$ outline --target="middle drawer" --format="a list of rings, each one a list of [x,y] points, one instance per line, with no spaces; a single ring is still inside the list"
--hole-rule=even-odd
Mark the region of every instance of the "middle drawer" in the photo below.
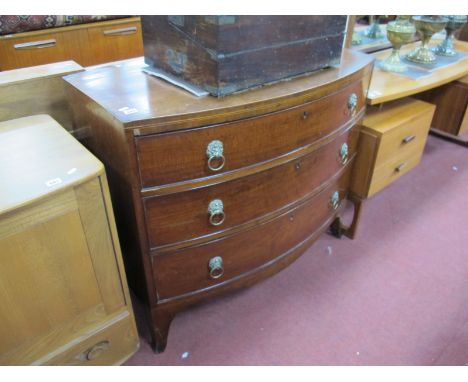
[[[330,142],[309,154],[294,160],[258,173],[222,183],[188,191],[160,196],[147,197],[143,199],[150,248],[155,249],[176,244],[190,245],[198,241],[211,240],[222,234],[239,226],[274,214],[315,193],[332,177],[350,162],[355,153],[358,135],[358,130],[352,129],[343,133]]]

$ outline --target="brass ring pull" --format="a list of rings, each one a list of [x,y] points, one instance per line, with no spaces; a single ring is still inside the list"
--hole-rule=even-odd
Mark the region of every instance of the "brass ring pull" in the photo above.
[[[358,100],[357,94],[353,93],[349,96],[347,106],[351,116],[354,116],[356,112]]]
[[[340,199],[339,192],[337,191],[335,191],[331,196],[329,204],[334,210],[338,209],[338,208],[340,204]]]
[[[416,137],[415,135],[411,135],[409,136],[404,138],[402,141],[403,144],[406,144],[414,140]]]
[[[223,264],[223,260],[221,256],[217,256],[210,259],[208,264],[209,268],[209,274],[212,279],[217,279],[223,276],[224,272]]]
[[[208,158],[208,167],[211,171],[215,172],[220,170],[224,167],[225,163],[224,150],[223,143],[219,140],[214,140],[209,143],[207,147],[206,154]],[[218,166],[215,162],[219,162]]]
[[[209,221],[211,225],[216,226],[222,225],[224,221],[226,216],[224,210],[224,205],[221,199],[215,199],[210,202],[208,207]]]
[[[349,148],[347,143],[343,143],[340,148],[340,154],[339,152],[340,158],[340,162],[341,160],[342,165],[344,165],[348,162]]]

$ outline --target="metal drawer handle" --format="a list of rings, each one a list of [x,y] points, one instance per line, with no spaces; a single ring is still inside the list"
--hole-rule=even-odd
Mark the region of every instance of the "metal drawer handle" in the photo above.
[[[348,99],[347,106],[351,116],[354,116],[356,112],[358,100],[356,93],[352,93],[349,97]]]
[[[348,162],[349,148],[348,144],[347,143],[343,143],[340,148],[340,154],[339,152],[340,158],[340,162],[341,160],[342,165],[344,165]]]
[[[217,256],[210,259],[208,264],[209,268],[209,274],[212,279],[217,279],[224,275],[223,261],[222,257],[218,256]]]
[[[334,210],[338,209],[338,208],[340,204],[340,196],[338,191],[336,191],[332,193],[329,204]]]
[[[126,35],[135,33],[137,31],[137,27],[133,26],[133,27],[120,28],[120,29],[107,30],[103,31],[103,34],[107,36],[118,35]]]
[[[412,135],[405,137],[402,141],[403,144],[406,144],[414,140],[416,137],[415,135]]]
[[[207,147],[206,154],[208,158],[208,166],[211,171],[219,171],[224,167],[225,163],[224,150],[223,143],[219,140],[214,140],[209,143]],[[216,167],[216,162],[220,162]]]
[[[48,39],[50,40],[46,40],[31,42],[16,44],[14,45],[14,49],[19,49],[17,50],[26,49],[38,49],[43,48],[52,47],[56,45],[56,40],[54,39]]]
[[[218,226],[222,224],[224,221],[226,216],[224,210],[224,205],[221,199],[215,199],[210,202],[208,207],[209,219],[210,224],[214,226]]]
[[[81,359],[89,361],[93,360],[99,357],[102,353],[108,349],[110,344],[109,341],[101,341],[90,348],[84,351],[80,357]]]
[[[401,172],[404,168],[406,165],[406,163],[403,163],[401,164],[395,168],[395,172]]]

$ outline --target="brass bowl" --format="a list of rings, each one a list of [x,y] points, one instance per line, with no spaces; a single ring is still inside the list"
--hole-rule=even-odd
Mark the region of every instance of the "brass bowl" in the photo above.
[[[442,43],[432,49],[432,50],[436,55],[445,56],[454,56],[458,53],[453,49],[453,36],[454,32],[462,27],[467,21],[467,15],[452,15],[447,17],[448,21],[445,28],[446,32],[446,37]]]
[[[439,32],[446,26],[448,19],[442,16],[413,16],[412,19],[417,32],[421,38],[421,46],[415,49],[406,56],[408,60],[419,63],[426,64],[430,64],[436,62],[436,55],[429,49],[428,44],[433,34]]]
[[[390,56],[378,65],[382,70],[392,72],[403,72],[407,69],[407,65],[402,62],[400,58],[400,48],[411,40],[416,30],[414,26],[407,20],[401,18],[394,21],[392,21],[387,24],[387,39],[391,42],[393,50]]]

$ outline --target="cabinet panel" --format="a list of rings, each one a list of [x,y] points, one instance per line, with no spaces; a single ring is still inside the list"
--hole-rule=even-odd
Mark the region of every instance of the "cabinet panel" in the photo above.
[[[101,304],[102,300],[90,257],[85,236],[82,229],[79,213],[75,210],[30,227],[26,230],[4,238],[0,242],[0,300],[2,304],[0,332],[0,354],[5,354],[13,347],[21,346],[25,341],[31,341],[91,309]]]
[[[137,57],[143,55],[143,47],[140,22],[129,23],[90,28],[88,29],[90,54],[86,57],[86,61],[84,65],[92,65]]]
[[[39,65],[61,61],[72,60],[77,62],[82,65],[86,65],[86,57],[85,52],[88,39],[88,34],[86,29],[77,29],[69,31],[53,32],[35,35],[32,33],[24,37],[15,35],[10,38],[4,38],[0,39],[0,70],[6,70]]]
[[[116,364],[133,354],[138,345],[138,338],[113,218],[113,214],[102,164],[49,116],[40,115],[0,122],[0,153],[5,154],[0,169],[0,177],[9,178],[8,187],[3,187],[0,200],[0,365],[29,365],[56,364],[65,357],[66,352],[85,341],[94,342],[94,335],[108,328],[113,334],[113,342],[119,343],[117,322],[126,316],[125,345],[108,353],[98,363]],[[86,364],[87,359],[75,359],[65,364]],[[22,155],[7,155],[11,150]]]

